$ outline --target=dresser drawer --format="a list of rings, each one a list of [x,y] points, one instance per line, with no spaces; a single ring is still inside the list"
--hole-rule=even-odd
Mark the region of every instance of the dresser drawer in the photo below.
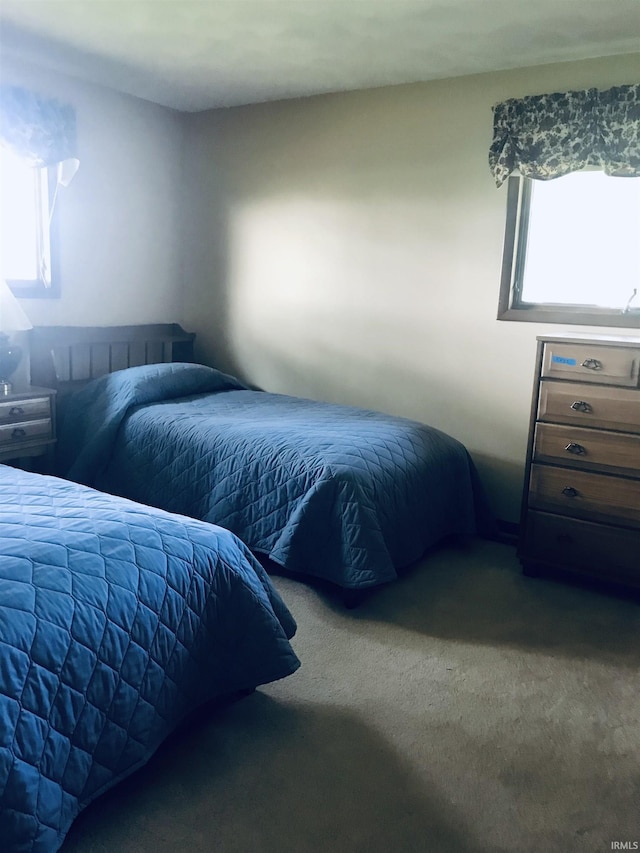
[[[598,387],[589,387],[583,384],[545,380],[541,382],[538,409],[538,419],[542,421],[640,433],[640,391],[622,388]]]
[[[604,521],[616,520],[620,523],[640,527],[640,480],[630,480],[604,474],[594,473],[574,469],[535,464],[531,468],[529,499],[529,505],[533,508],[557,512],[567,515]]]
[[[572,426],[546,423],[538,423],[535,428],[535,435],[533,457],[536,462],[545,462],[590,469],[609,469],[613,473],[622,473],[640,477],[640,435],[635,435],[592,429],[586,429]]]
[[[640,532],[537,512],[529,512],[527,520],[527,530],[524,547],[527,558],[545,563],[586,570],[601,577],[609,577],[613,580],[634,580],[640,585]]]
[[[50,419],[40,419],[11,424],[6,424],[0,425],[0,448],[5,449],[9,446],[27,442],[36,439],[42,439],[51,436],[52,432],[52,425]]]
[[[13,423],[33,418],[46,418],[50,416],[50,397],[38,398],[5,402],[0,402],[0,424],[5,423]]]
[[[637,387],[639,382],[640,368],[640,352],[637,348],[611,347],[582,343],[561,343],[547,342],[545,346],[542,367],[542,377],[563,379]]]

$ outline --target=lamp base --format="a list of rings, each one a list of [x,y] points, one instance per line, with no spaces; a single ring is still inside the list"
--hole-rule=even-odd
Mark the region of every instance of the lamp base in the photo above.
[[[21,358],[22,352],[20,347],[8,341],[8,337],[4,334],[0,334],[0,394],[6,395],[11,393],[13,386],[9,378],[14,373],[18,366]]]

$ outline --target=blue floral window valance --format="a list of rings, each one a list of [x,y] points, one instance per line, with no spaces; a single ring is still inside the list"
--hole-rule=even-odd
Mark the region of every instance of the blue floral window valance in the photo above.
[[[3,85],[0,88],[0,141],[35,166],[48,166],[77,157],[76,146],[76,120],[74,107],[70,106],[19,87]]]
[[[494,106],[494,133],[489,155],[490,167],[498,187],[516,170],[525,177],[547,180],[589,167],[601,168],[611,176],[640,176],[640,84],[615,87],[602,92],[596,89],[541,95],[509,100]]]

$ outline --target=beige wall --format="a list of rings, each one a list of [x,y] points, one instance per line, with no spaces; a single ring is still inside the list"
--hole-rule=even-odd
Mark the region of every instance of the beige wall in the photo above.
[[[514,521],[518,518],[537,334],[567,331],[569,327],[500,322],[496,318],[507,188],[495,189],[486,158],[492,134],[492,104],[507,98],[565,89],[631,83],[640,80],[640,55],[635,55],[216,111],[188,117],[190,228],[183,277],[194,286],[194,298],[184,319],[198,333],[202,356],[270,390],[362,405],[415,418],[449,432],[467,445],[478,465],[499,517]]]
[[[254,106],[187,116],[109,90],[35,68],[4,54],[1,78],[75,104],[81,169],[70,187],[60,193],[62,298],[22,301],[34,325],[103,325],[174,320],[197,332],[201,357],[271,390],[367,406],[423,420],[461,439],[474,455],[499,516],[516,521],[520,498],[536,335],[566,328],[495,321],[501,258],[506,188],[496,190],[486,164],[494,103],[508,97],[568,88],[603,87],[640,80],[640,55],[629,56]]]
[[[21,303],[34,325],[102,325],[181,320],[183,297],[179,278],[181,245],[179,238],[182,168],[183,128],[181,115],[141,100],[29,65],[3,52],[2,83],[27,87],[75,106],[77,118],[78,155],[82,165],[70,186],[58,194],[61,295],[59,299],[25,299]]]

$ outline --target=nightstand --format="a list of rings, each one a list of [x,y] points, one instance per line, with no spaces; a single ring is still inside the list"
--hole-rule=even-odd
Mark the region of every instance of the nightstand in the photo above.
[[[27,458],[45,456],[49,458],[43,467],[50,468],[53,450],[56,440],[56,431],[54,399],[56,392],[52,389],[33,386],[15,387],[10,393],[0,395],[0,463]]]

